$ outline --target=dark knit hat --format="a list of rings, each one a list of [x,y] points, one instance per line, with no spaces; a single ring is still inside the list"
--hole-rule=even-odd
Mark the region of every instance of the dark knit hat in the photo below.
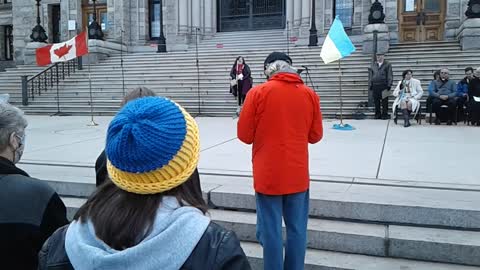
[[[273,52],[265,59],[264,64],[264,69],[268,65],[276,61],[281,60],[286,62],[290,64],[290,65],[292,64],[292,60],[289,56],[284,53],[280,52]]]

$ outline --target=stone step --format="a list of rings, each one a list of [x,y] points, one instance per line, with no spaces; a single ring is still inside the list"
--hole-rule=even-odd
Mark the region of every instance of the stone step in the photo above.
[[[399,226],[389,226],[317,219],[311,218],[308,224],[308,239],[307,246],[311,249],[379,256],[383,257],[404,258],[436,262],[453,263],[480,266],[480,232],[445,230]],[[229,230],[233,230],[241,241],[256,242],[256,213],[220,210],[212,209],[209,213],[210,219]],[[63,198],[66,205],[71,219],[82,204],[85,203],[86,199],[70,198]]]
[[[407,270],[411,269],[420,270],[478,270],[478,267],[449,264],[425,262],[412,260],[387,258],[352,254],[319,250],[307,249],[305,261],[305,269],[308,270]],[[253,270],[259,270],[263,269],[263,251],[259,244],[248,242],[242,242],[241,245],[248,258]]]
[[[388,224],[394,224],[428,226],[443,228],[459,228],[475,230],[480,230],[480,211],[477,206],[480,202],[480,197],[478,192],[440,190],[426,189],[415,189],[399,187],[373,186],[312,182],[310,190],[310,213],[311,217],[326,218],[324,217],[348,220],[358,220]],[[225,184],[210,192],[210,202],[217,207],[228,209],[240,209],[255,210],[255,194],[251,185],[245,185]],[[231,183],[241,181],[231,177]],[[251,179],[241,180],[251,182]]]
[[[453,263],[480,266],[480,232],[463,231],[401,226],[390,226],[318,219],[312,218],[308,224],[308,239],[307,246],[312,249],[369,255],[385,257],[403,258],[436,262]],[[256,242],[256,214],[233,211],[212,210],[210,213],[212,220],[226,228],[235,232],[241,241]]]

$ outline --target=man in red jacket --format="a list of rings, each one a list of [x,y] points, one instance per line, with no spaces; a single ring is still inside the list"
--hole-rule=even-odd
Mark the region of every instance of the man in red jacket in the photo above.
[[[307,241],[306,237],[308,217],[309,199],[309,179],[308,144],[318,143],[323,137],[322,116],[320,110],[319,98],[315,92],[304,84],[296,69],[292,68],[292,60],[286,54],[275,52],[268,56],[264,63],[265,74],[269,80],[265,83],[257,86],[249,91],[238,122],[238,139],[247,144],[253,144],[253,163],[254,185],[256,193],[257,217],[257,238],[263,247],[264,263],[264,269],[292,269],[296,270],[303,269]],[[283,258],[282,215],[285,222],[287,232],[285,262]]]

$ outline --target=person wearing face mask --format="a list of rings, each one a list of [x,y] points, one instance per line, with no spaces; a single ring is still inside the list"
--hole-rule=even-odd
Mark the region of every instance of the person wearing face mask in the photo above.
[[[0,103],[0,259],[3,269],[19,269],[24,270],[37,269],[38,261],[37,255],[46,239],[58,228],[68,223],[65,206],[56,192],[44,182],[30,177],[26,172],[16,166],[22,156],[25,145],[25,130],[27,122],[21,110],[7,103]]]

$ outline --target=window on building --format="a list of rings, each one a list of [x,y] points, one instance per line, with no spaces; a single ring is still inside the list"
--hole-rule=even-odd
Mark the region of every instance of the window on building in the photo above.
[[[162,0],[150,0],[149,15],[150,13],[150,38],[153,40],[158,39],[160,36],[160,24],[161,26],[160,10],[161,3],[159,2]]]
[[[10,25],[4,27],[4,42],[5,40],[4,49],[4,55],[6,60],[13,60],[13,55],[14,51],[13,44],[13,27]]]
[[[354,0],[334,0],[334,19],[336,15],[338,15],[343,24],[345,28],[349,29],[352,27],[353,23],[354,2]]]

